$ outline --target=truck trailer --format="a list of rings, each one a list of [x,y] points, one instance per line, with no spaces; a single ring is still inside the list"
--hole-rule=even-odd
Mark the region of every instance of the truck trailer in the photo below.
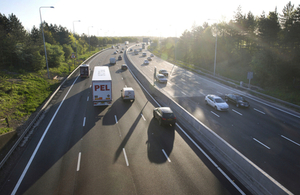
[[[107,66],[95,66],[94,69],[92,81],[93,101],[94,106],[107,106],[112,104],[112,81],[109,69]]]

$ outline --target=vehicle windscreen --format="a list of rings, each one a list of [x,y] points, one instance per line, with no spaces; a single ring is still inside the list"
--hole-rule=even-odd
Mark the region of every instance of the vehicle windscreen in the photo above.
[[[240,101],[244,101],[244,98],[241,96],[236,96],[237,100]]]
[[[223,103],[224,101],[224,100],[220,98],[216,98],[215,101],[217,103]]]
[[[164,78],[164,76],[162,75],[157,76],[160,78]]]
[[[163,116],[163,118],[174,118],[174,114],[172,113],[164,113]]]

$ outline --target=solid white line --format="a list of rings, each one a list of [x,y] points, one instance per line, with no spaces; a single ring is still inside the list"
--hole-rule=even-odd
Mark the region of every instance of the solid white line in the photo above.
[[[163,148],[162,151],[169,162],[171,162],[171,161],[168,156],[164,150]]]
[[[253,137],[254,140],[262,145],[267,148],[269,149],[271,148],[261,142],[254,138]]]
[[[115,120],[117,124],[118,122],[116,115],[115,114]]]
[[[85,127],[86,117],[84,117],[83,123],[83,127],[84,125]]]
[[[12,195],[16,194],[17,191],[29,168],[40,146],[51,125],[57,114],[64,101],[72,88],[79,77],[77,77],[64,97],[56,111],[53,116],[47,127],[42,136],[39,142],[32,155],[25,168],[16,185],[12,193],[10,194]]]
[[[141,115],[144,121],[146,121],[145,117],[144,117],[142,113]]]
[[[87,101],[89,101],[89,96],[87,96]]]
[[[124,158],[125,156],[126,165],[129,166],[129,164],[126,153],[125,148],[123,148]]]
[[[221,117],[212,111],[211,112],[211,113],[218,117]]]
[[[284,138],[287,140],[299,146],[300,146],[300,144],[282,135],[280,136]]]
[[[81,156],[81,152],[79,152],[78,159],[77,167],[77,171],[81,170],[80,169]]]
[[[233,109],[232,110],[232,111],[242,116],[242,114]]]
[[[265,114],[265,113],[255,108],[254,109],[254,110],[263,114]]]
[[[198,149],[199,150],[203,153],[208,160],[221,172],[228,180],[242,195],[246,195],[236,184],[219,166],[215,163],[201,147],[196,144],[196,142],[183,130],[176,122],[176,125],[185,135]]]

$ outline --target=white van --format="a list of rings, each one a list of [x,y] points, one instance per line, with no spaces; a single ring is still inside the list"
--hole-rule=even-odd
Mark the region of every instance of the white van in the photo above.
[[[116,58],[112,57],[111,59],[110,57],[110,64],[116,64]]]
[[[135,98],[135,94],[133,88],[129,87],[124,87],[121,91],[121,99],[122,97],[123,101],[127,100],[131,101],[129,100],[133,100],[134,102]]]

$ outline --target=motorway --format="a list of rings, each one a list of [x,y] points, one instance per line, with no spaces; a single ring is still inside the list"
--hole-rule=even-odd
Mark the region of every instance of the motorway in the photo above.
[[[179,125],[166,127],[160,127],[152,115],[153,108],[159,106],[137,82],[129,70],[121,71],[120,67],[125,61],[117,61],[117,65],[108,65],[109,58],[113,56],[113,50],[106,50],[95,57],[89,63],[92,69],[96,66],[109,66],[113,84],[113,105],[106,107],[94,107],[92,101],[91,78],[82,79],[77,76],[70,78],[55,97],[40,123],[34,130],[34,132],[26,145],[23,153],[13,167],[3,186],[0,187],[0,194],[89,194],[235,194],[246,193],[239,190],[244,186],[237,187],[215,168],[212,164],[182,132],[187,130]],[[133,103],[121,101],[120,92],[123,86],[134,87],[136,99]],[[187,102],[182,97],[175,96],[181,101]]]
[[[300,168],[299,164],[300,160],[300,114],[250,95],[246,93],[211,80],[207,78],[173,65],[155,56],[148,66],[143,64],[146,57],[142,57],[141,52],[137,55],[129,51],[127,56],[135,65],[147,78],[150,82],[155,84],[161,91],[165,93],[192,114],[200,121],[216,133],[268,174],[284,186],[294,194],[299,194],[300,190]],[[244,95],[251,105],[248,109],[235,107],[233,104],[229,104],[229,110],[225,112],[216,111],[211,107],[205,104],[204,99],[207,94],[214,94],[222,97],[228,93],[238,93]],[[170,74],[167,85],[154,82],[153,76],[156,67],[157,70],[166,69]],[[142,50],[147,53],[147,57],[150,56],[150,52],[146,50]],[[132,46],[133,50],[142,46]]]

